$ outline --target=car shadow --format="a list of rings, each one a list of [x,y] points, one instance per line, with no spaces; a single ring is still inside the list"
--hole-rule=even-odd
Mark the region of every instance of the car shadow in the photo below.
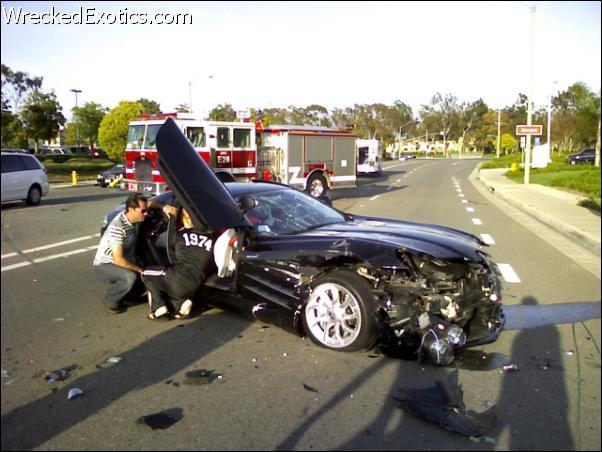
[[[154,336],[140,345],[120,354],[122,360],[113,366],[96,370],[69,382],[54,392],[4,414],[1,419],[2,429],[1,446],[2,450],[31,450],[99,412],[130,393],[164,382],[219,347],[224,343],[237,337],[249,325],[248,321],[225,313],[219,313],[208,317],[200,316]],[[68,400],[69,388],[82,388],[85,403],[75,404]],[[194,344],[194,346],[182,346],[182,344]]]

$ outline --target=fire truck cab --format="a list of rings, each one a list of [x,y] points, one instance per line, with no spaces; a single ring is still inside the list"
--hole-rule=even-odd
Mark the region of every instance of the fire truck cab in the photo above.
[[[130,122],[125,153],[126,175],[125,182],[128,190],[161,193],[167,188],[165,181],[159,171],[157,163],[156,136],[159,129],[168,117],[172,117],[187,136],[201,158],[214,169],[220,178],[246,182],[256,177],[256,160],[257,152],[254,123],[213,121],[199,119],[188,113],[170,113],[166,114],[142,115],[140,119]]]
[[[355,187],[356,179],[356,136],[352,134],[352,130],[344,129],[338,129],[310,126],[286,125],[272,125],[264,128],[261,134],[261,144],[258,150],[258,177],[264,179],[286,184],[305,190],[314,197],[319,197],[325,194],[328,188]]]

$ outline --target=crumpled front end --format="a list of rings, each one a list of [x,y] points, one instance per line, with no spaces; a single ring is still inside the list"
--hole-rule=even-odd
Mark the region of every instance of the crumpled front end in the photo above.
[[[359,268],[358,273],[370,280],[375,289],[373,293],[378,306],[379,318],[382,324],[382,345],[387,348],[401,348],[412,351],[420,359],[429,360],[438,365],[450,364],[454,358],[454,350],[492,342],[499,336],[505,320],[501,304],[501,286],[498,269],[485,252],[478,251],[480,261],[460,260],[447,261],[433,258],[424,254],[412,254],[399,250],[397,256],[404,265],[393,268]]]

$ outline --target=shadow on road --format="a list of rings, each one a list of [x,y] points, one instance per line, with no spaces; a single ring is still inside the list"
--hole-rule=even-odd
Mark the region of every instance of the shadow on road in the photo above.
[[[173,376],[216,349],[216,341],[206,341],[207,335],[225,342],[238,336],[248,325],[248,321],[221,313],[210,318],[202,317],[170,329],[153,337],[135,348],[121,354],[122,361],[109,368],[98,370],[69,382],[69,384],[50,394],[18,408],[2,416],[1,422],[2,426],[1,445],[2,450],[31,450],[97,413],[128,394],[160,383]],[[67,398],[69,388],[81,388],[85,395],[80,404],[75,404]],[[182,344],[196,344],[193,346],[182,346]]]

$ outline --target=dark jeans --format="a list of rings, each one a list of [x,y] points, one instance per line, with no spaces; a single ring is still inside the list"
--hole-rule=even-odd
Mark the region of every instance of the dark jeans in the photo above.
[[[151,309],[153,312],[162,306],[166,306],[170,310],[177,313],[186,299],[191,299],[199,288],[203,283],[205,279],[204,274],[198,274],[194,276],[179,273],[176,267],[172,266],[167,269],[165,275],[156,276],[146,275],[142,277],[144,283],[152,295],[152,300]],[[149,269],[161,269],[161,267],[149,267]]]
[[[110,284],[105,295],[105,302],[108,307],[118,307],[121,301],[124,297],[132,288],[138,279],[138,273],[128,269],[111,264],[101,264],[94,267],[98,280],[105,283]]]

